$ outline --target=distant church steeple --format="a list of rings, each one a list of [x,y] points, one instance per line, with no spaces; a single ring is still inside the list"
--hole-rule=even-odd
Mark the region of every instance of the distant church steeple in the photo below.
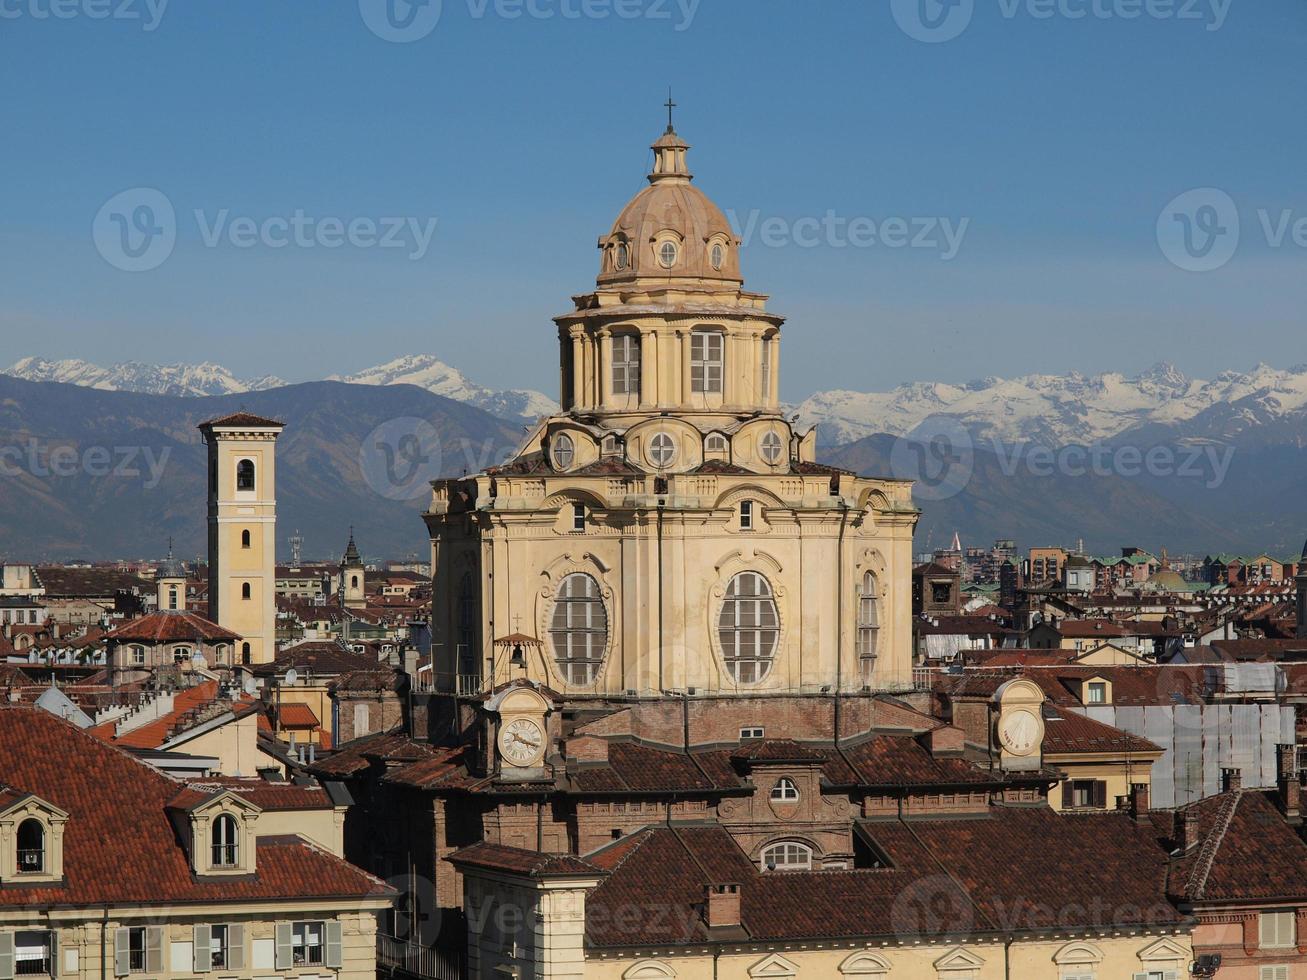
[[[364,565],[355,542],[354,531],[351,526],[347,547],[340,565],[340,593],[342,604],[347,608],[363,608],[366,604],[366,573]]]

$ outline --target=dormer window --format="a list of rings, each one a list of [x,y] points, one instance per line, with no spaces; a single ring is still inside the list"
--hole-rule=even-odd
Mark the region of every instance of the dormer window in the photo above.
[[[614,266],[617,271],[624,271],[629,266],[629,246],[624,242],[620,242],[616,247],[614,253]]]
[[[797,786],[793,780],[787,777],[779,780],[772,789],[770,795],[771,800],[779,802],[795,802],[799,800],[800,794]]]
[[[1087,692],[1086,703],[1093,705],[1101,705],[1107,703],[1107,685],[1103,682],[1090,682],[1087,686]]]
[[[660,245],[658,254],[660,265],[666,269],[670,269],[676,264],[679,250],[675,242],[669,241],[665,241]]]
[[[792,841],[784,841],[772,845],[763,850],[761,857],[762,869],[766,871],[812,870],[813,853],[811,848],[804,844]]]
[[[708,436],[705,442],[705,451],[711,453],[726,452],[728,448],[726,438],[720,434],[713,434]]]
[[[20,824],[17,831],[17,870],[19,874],[42,874],[46,867],[46,834],[44,825],[38,819],[30,818]]]
[[[723,245],[719,243],[715,243],[710,250],[710,262],[714,270],[721,270],[725,260],[725,251]]]
[[[552,444],[552,457],[555,468],[559,470],[566,470],[571,466],[575,456],[575,444],[571,437],[563,432],[554,437]]]
[[[780,436],[775,432],[769,432],[761,439],[760,448],[763,460],[770,465],[776,465],[781,461],[783,453],[783,444]]]
[[[211,858],[212,866],[216,868],[236,868],[239,863],[239,828],[236,820],[231,814],[221,814],[213,822],[211,834],[212,853]]]

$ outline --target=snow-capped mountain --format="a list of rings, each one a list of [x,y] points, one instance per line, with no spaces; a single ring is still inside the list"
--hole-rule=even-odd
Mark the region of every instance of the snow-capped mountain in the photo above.
[[[223,366],[207,362],[196,365],[156,365],[137,362],[124,362],[105,368],[80,359],[52,360],[30,357],[17,362],[2,373],[30,381],[51,381],[107,390],[177,396],[206,396],[245,393],[284,386],[287,382],[272,376],[246,380],[239,379]]]
[[[1307,364],[1282,371],[1262,364],[1247,373],[1228,371],[1209,381],[1188,378],[1170,364],[1160,364],[1131,379],[1117,372],[1098,375],[1029,375],[1012,379],[988,378],[961,385],[927,382],[904,384],[888,392],[872,393],[836,390],[815,393],[795,408],[804,422],[820,424],[819,437],[824,444],[843,444],[874,434],[902,435],[912,432],[933,416],[954,418],[980,439],[1057,446],[1105,442],[1140,426],[1166,426],[1196,438],[1227,438],[1307,409]]]
[[[412,384],[442,396],[469,404],[502,418],[520,418],[533,420],[540,416],[552,414],[558,411],[558,403],[538,391],[522,389],[492,389],[472,382],[460,371],[437,359],[434,355],[421,354],[405,356],[363,371],[345,376],[333,376],[327,379],[357,384],[378,385]]]

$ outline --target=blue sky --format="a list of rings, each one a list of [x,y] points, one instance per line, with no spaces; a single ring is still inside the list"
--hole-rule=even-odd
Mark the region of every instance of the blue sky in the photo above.
[[[670,83],[698,183],[752,235],[743,255],[746,280],[789,317],[782,394],[795,400],[818,388],[882,389],[904,381],[1068,371],[1139,370],[1162,358],[1193,374],[1307,362],[1307,193],[1302,95],[1307,89],[1307,4],[1297,0],[987,0],[941,9],[936,0],[443,0],[438,21],[422,38],[396,44],[371,0],[149,0],[57,0],[0,0],[0,124],[5,134],[0,192],[0,329],[8,362],[24,355],[163,361],[217,360],[241,374],[306,380],[431,351],[484,383],[555,389],[553,316],[594,282],[597,238],[643,181]],[[96,248],[106,202],[129,188],[156,189],[176,211],[176,245],[160,266],[138,273],[115,268]],[[1179,269],[1159,244],[1158,227],[1183,228],[1168,203],[1195,187],[1224,194],[1194,218],[1238,221],[1239,247],[1208,272]],[[330,224],[405,219],[404,247],[271,245],[260,233],[244,248],[232,222],[289,219],[299,212],[331,241]],[[827,216],[878,230],[872,245],[819,229]],[[957,37],[924,41],[916,3]],[[924,247],[895,247],[895,218],[903,220]],[[931,245],[945,225],[958,232],[956,255]],[[433,11],[399,4],[420,31]],[[437,223],[425,250],[414,234]]]

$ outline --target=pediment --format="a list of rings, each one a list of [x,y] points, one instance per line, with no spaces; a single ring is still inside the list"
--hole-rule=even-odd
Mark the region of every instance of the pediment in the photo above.
[[[974,954],[965,949],[958,947],[945,954],[934,962],[933,966],[938,971],[977,969],[983,966],[985,961]]]
[[[839,967],[840,974],[844,976],[873,977],[882,977],[888,974],[891,968],[890,962],[880,955],[867,951],[852,954]]]
[[[788,960],[778,954],[773,954],[750,967],[748,973],[751,978],[789,978],[798,976],[798,967]]]

